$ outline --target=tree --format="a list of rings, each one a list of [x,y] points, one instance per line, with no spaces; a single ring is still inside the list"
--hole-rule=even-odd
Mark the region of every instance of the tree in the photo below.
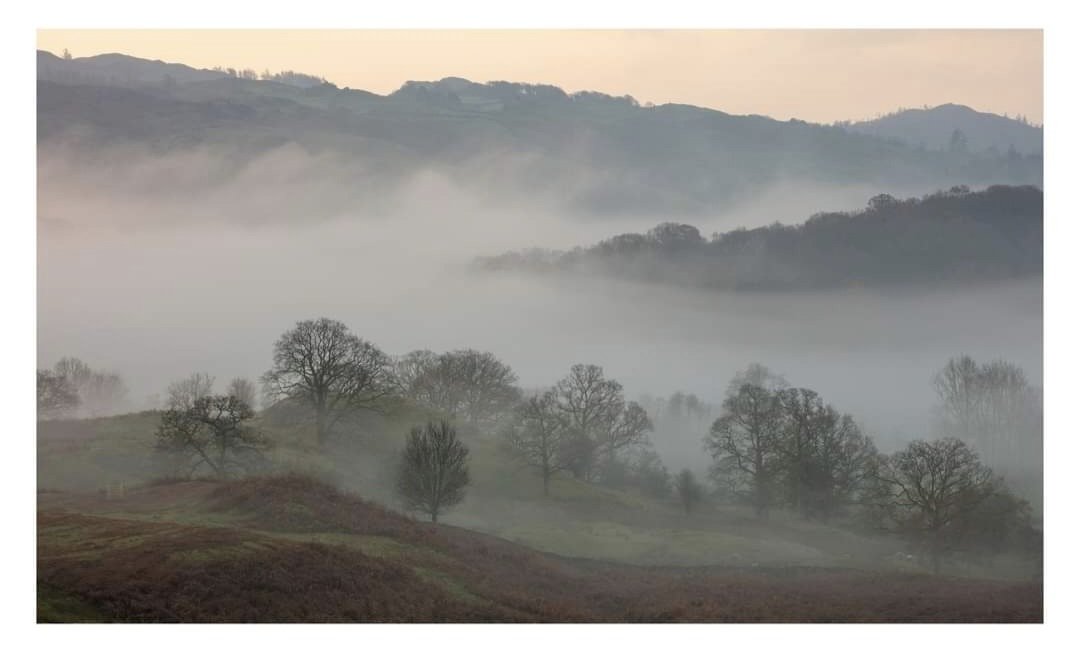
[[[294,328],[285,332],[274,345],[273,367],[262,378],[270,395],[276,399],[290,399],[311,409],[315,416],[317,442],[322,446],[338,421],[348,413],[361,409],[375,409],[379,401],[391,391],[390,361],[384,353],[372,344],[350,333],[343,322],[323,318],[298,322]]]
[[[63,51],[62,57],[65,61],[69,61],[72,60],[72,55],[66,47]]]
[[[450,417],[462,419],[476,426],[491,428],[509,411],[520,398],[520,393],[516,386],[517,376],[509,366],[503,363],[492,353],[463,349],[437,355],[429,351],[414,351],[395,362],[394,369],[397,386],[404,395],[419,403]]]
[[[248,406],[254,409],[256,405],[256,386],[251,380],[241,377],[236,377],[231,380],[226,390],[226,394],[234,396],[242,401]]]
[[[408,510],[422,512],[428,515],[433,523],[438,521],[439,514],[444,508],[458,504],[464,499],[465,489],[470,480],[467,466],[468,448],[457,439],[456,430],[446,420],[437,423],[429,422],[424,427],[417,426],[410,430],[399,467],[398,491]]]
[[[704,441],[706,449],[714,460],[713,475],[732,485],[737,493],[748,497],[758,516],[762,518],[773,503],[773,486],[784,465],[782,445],[783,416],[778,393],[757,385],[743,384],[735,394],[727,396],[722,405],[723,413],[714,423]]]
[[[942,434],[954,436],[970,444],[991,467],[1042,469],[1042,402],[1040,390],[1030,385],[1023,371],[1015,365],[999,360],[980,365],[969,355],[951,358],[932,380],[940,402],[938,409]]]
[[[167,392],[168,397],[167,404],[168,409],[181,411],[191,409],[199,399],[212,395],[215,378],[206,373],[194,373],[186,378],[172,382],[168,387]]]
[[[254,417],[254,411],[239,398],[229,395],[199,397],[189,407],[175,407],[163,411],[157,433],[157,449],[186,457],[190,468],[188,474],[193,474],[201,468],[209,468],[214,476],[227,477],[233,472],[248,469],[266,445],[261,435],[246,423]]]
[[[554,391],[550,390],[530,397],[517,406],[512,422],[506,431],[507,440],[513,451],[527,464],[540,472],[542,478],[544,495],[548,497],[550,480],[557,472],[569,469],[566,446],[570,434],[564,419],[559,413]]]
[[[974,512],[994,491],[992,471],[980,463],[977,454],[956,438],[945,438],[930,442],[920,440],[910,443],[906,448],[890,457],[885,468],[879,475],[890,488],[892,513],[900,528],[925,539],[932,557],[935,574],[940,571],[941,559],[948,546],[949,533]]]
[[[690,514],[694,507],[698,506],[704,495],[704,491],[692,472],[688,469],[684,469],[676,476],[675,483],[675,489],[686,514]]]
[[[96,371],[78,358],[65,357],[60,359],[54,367],[55,374],[68,382],[68,386],[75,391],[79,398],[78,415],[86,417],[96,417],[115,413],[125,405],[127,389],[120,376],[116,373]]]
[[[604,377],[603,369],[597,365],[575,364],[568,375],[557,383],[554,389],[556,404],[565,421],[570,436],[566,445],[572,474],[586,481],[594,476],[598,451],[602,451],[611,465],[622,449],[647,443],[645,434],[652,430],[652,424],[643,408],[636,403],[626,404],[620,383]]]
[[[783,476],[786,483],[784,491],[788,502],[807,516],[815,515],[825,521],[836,515],[841,508],[851,502],[870,472],[870,463],[876,452],[870,439],[864,435],[850,415],[842,415],[831,406],[825,403],[817,393],[808,389],[787,389],[778,392],[784,422],[782,447],[783,455]]]
[[[38,419],[52,419],[66,415],[79,405],[79,397],[76,391],[67,379],[47,370],[37,370],[37,411]]]
[[[790,385],[783,376],[773,372],[767,367],[759,363],[750,363],[746,368],[736,373],[730,382],[726,391],[728,397],[737,394],[742,386],[748,384],[774,391],[786,388]]]

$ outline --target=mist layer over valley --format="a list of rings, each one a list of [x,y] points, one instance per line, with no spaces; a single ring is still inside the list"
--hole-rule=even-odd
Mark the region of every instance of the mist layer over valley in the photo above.
[[[38,455],[41,594],[57,606],[96,599],[80,613],[115,618],[169,619],[153,597],[138,607],[119,573],[108,596],[96,589],[98,572],[71,556],[104,540],[116,570],[189,538],[217,554],[273,553],[317,580],[332,553],[330,576],[355,583],[379,566],[401,577],[385,594],[413,596],[378,619],[592,620],[743,617],[716,595],[733,570],[748,594],[794,595],[803,606],[775,611],[778,618],[868,618],[933,618],[935,605],[908,611],[876,597],[866,571],[888,572],[908,599],[943,594],[952,617],[1030,621],[1041,616],[1041,391],[1043,347],[1041,128],[963,111],[905,114],[901,125],[822,126],[680,106],[643,107],[631,99],[510,82],[410,82],[388,97],[337,87],[313,76],[205,71],[116,55],[72,61],[38,53]],[[285,374],[283,349],[305,331],[346,341],[381,376],[354,373],[357,386],[386,385],[369,399],[354,389],[338,424]],[[923,515],[902,507],[893,478],[923,448],[968,465],[970,524],[922,526]],[[409,498],[409,452],[442,439],[469,469],[447,509]],[[503,372],[490,416],[444,411],[426,387],[472,362]],[[743,405],[774,407],[778,435],[768,479],[742,465],[731,424]],[[253,477],[236,477],[226,453],[191,456],[185,420],[195,415],[260,457]],[[812,423],[847,459],[851,471],[798,470],[809,457],[784,442]],[[544,453],[542,477],[523,460],[521,443],[550,412],[559,414],[561,452]],[[755,573],[758,566],[842,570],[845,600],[812,612],[822,588],[815,575]],[[594,383],[611,396],[600,416],[573,425],[573,380]],[[65,414],[64,377],[125,391]],[[367,619],[353,591],[311,602],[318,618]],[[978,119],[978,143],[924,143],[952,122]],[[593,609],[550,583],[569,576],[604,601]],[[635,607],[633,596],[674,582],[663,611]],[[168,608],[180,619],[213,620],[204,602]],[[947,405],[973,390],[989,400],[966,415]],[[686,567],[718,568],[715,582],[696,584]],[[1002,153],[995,136],[1024,138],[1022,152]],[[243,585],[235,609],[222,617],[250,619]],[[271,616],[311,620],[287,602]],[[937,588],[941,570],[972,582]],[[192,533],[178,538],[159,522],[178,522]],[[772,618],[768,601],[744,617]],[[671,567],[654,575],[620,566]],[[693,238],[671,249],[665,234]],[[993,593],[985,608],[964,605]]]

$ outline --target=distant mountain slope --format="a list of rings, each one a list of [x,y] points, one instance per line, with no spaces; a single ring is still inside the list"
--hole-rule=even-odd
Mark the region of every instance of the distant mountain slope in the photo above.
[[[490,271],[514,270],[547,273],[606,275],[629,280],[707,288],[745,290],[776,290],[927,285],[960,282],[981,282],[1038,276],[1042,273],[1043,193],[1034,187],[995,186],[976,193],[961,187],[916,199],[899,200],[885,195],[872,198],[867,209],[857,213],[818,213],[799,226],[773,225],[752,230],[739,229],[705,239],[693,225],[662,224],[646,234],[621,234],[592,246],[568,251],[525,251],[478,259],[479,269]]]
[[[1021,155],[1039,154],[1043,153],[1043,129],[1018,119],[977,111],[964,105],[946,104],[933,108],[904,110],[873,120],[845,124],[846,128],[853,132],[889,139],[900,139],[912,145],[938,150],[957,149],[980,152],[992,149],[1007,156],[1011,148]]]
[[[310,152],[340,158],[339,171],[358,166],[349,177],[361,186],[380,175],[379,194],[394,186],[387,182],[427,170],[440,171],[468,189],[510,199],[541,198],[561,206],[603,214],[626,213],[690,214],[717,211],[777,184],[868,185],[878,188],[923,189],[968,184],[1042,184],[1042,157],[1008,157],[1003,154],[929,151],[836,127],[747,116],[682,105],[640,106],[631,98],[588,92],[569,94],[553,86],[495,82],[479,84],[455,77],[435,82],[409,82],[388,97],[326,84],[302,87],[120,56],[67,61],[42,52],[39,56],[38,111],[38,146],[70,142],[72,136],[98,160],[102,146],[139,144],[158,155],[205,146],[237,162],[285,144],[295,144]]]

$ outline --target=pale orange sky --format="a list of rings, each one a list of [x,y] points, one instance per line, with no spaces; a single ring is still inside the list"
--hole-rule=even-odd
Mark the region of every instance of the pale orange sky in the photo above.
[[[642,30],[634,31],[560,30],[40,30],[37,47],[59,54],[67,47],[75,57],[114,52],[208,68],[218,66],[276,71],[289,69],[322,76],[339,85],[387,94],[407,80],[432,80],[454,75],[478,81],[500,80],[554,84],[569,91],[594,90],[620,95],[628,93],[642,102],[679,102],[709,107],[737,114],[757,114],[822,122],[868,118],[900,108],[956,102],[984,111],[1022,115],[1039,124],[1043,119],[1043,36],[1041,30]]]

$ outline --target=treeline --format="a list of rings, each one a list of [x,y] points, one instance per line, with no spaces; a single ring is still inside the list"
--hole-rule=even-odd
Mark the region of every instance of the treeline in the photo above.
[[[756,229],[738,229],[706,238],[692,225],[663,223],[644,234],[623,233],[589,247],[563,251],[528,250],[477,259],[478,268],[489,271],[514,270],[544,273],[600,274],[629,280],[716,289],[747,290],[817,289],[938,284],[942,282],[982,282],[1042,275],[1043,215],[1043,191],[1033,186],[993,186],[979,192],[957,187],[918,198],[898,199],[888,195],[874,196],[863,211],[818,213],[799,225],[776,224]]]
[[[120,413],[126,410],[128,390],[118,373],[96,370],[77,358],[64,356],[50,369],[38,369],[37,374],[37,419],[86,418]]]
[[[299,322],[274,343],[272,365],[261,379],[265,410],[256,413],[257,383],[243,378],[232,379],[223,393],[214,392],[214,378],[200,372],[170,385],[156,434],[156,446],[180,476],[234,477],[268,468],[267,451],[273,446],[263,427],[284,417],[311,427],[316,448],[324,449],[332,439],[359,439],[352,418],[368,413],[393,414],[416,422],[405,434],[397,469],[397,491],[406,508],[427,514],[433,521],[464,497],[470,479],[468,446],[458,435],[500,444],[513,459],[537,472],[537,484],[548,497],[553,481],[564,476],[599,485],[635,490],[693,513],[706,503],[727,502],[749,505],[764,522],[775,509],[796,513],[809,520],[846,522],[906,536],[938,565],[946,554],[957,549],[1037,549],[1039,535],[1032,527],[1031,507],[985,464],[982,456],[1025,449],[1041,456],[1041,396],[1014,366],[999,361],[981,365],[965,355],[950,361],[936,376],[943,432],[963,427],[966,442],[952,437],[913,442],[893,455],[882,454],[852,416],[835,408],[812,389],[795,387],[760,364],[735,374],[718,408],[682,392],[667,399],[643,399],[666,430],[702,430],[697,440],[710,460],[709,485],[687,468],[672,476],[652,446],[655,423],[646,406],[626,399],[622,385],[596,364],[577,363],[549,388],[523,390],[512,368],[490,353],[465,348],[439,354],[421,349],[396,358],[351,332],[343,323],[326,318]],[[65,358],[54,372],[39,372],[39,401],[68,380],[94,380],[79,361]]]

